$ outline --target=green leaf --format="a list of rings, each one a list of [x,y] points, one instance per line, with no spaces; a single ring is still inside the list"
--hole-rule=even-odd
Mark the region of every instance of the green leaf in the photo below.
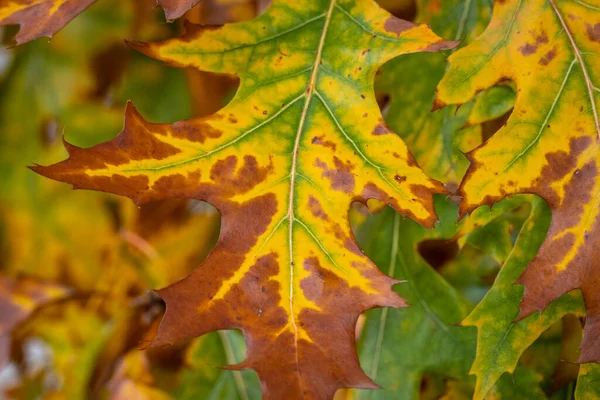
[[[245,356],[245,343],[242,335],[236,331],[219,331],[204,336],[193,341],[186,355],[186,368],[180,372],[179,382],[174,397],[179,400],[203,399],[208,400],[259,400],[261,396],[260,386],[256,375],[253,371],[247,370],[240,371],[217,369],[223,366],[236,364],[242,362]]]
[[[466,326],[477,326],[478,332],[477,355],[471,371],[477,378],[475,398],[482,399],[504,372],[513,372],[521,355],[541,334],[564,315],[570,313],[582,313],[583,305],[581,298],[573,294],[567,294],[553,304],[541,314],[536,313],[521,321],[515,322],[519,312],[519,307],[523,294],[523,286],[513,284],[530,261],[545,238],[550,219],[550,214],[547,204],[540,198],[530,197],[531,213],[524,225],[510,254],[490,290],[482,301],[462,323]]]
[[[416,245],[424,239],[451,239],[455,233],[457,210],[449,201],[437,197],[436,210],[442,221],[433,231],[424,229],[413,221],[396,216],[388,208],[377,215],[363,227],[365,239],[363,248],[383,270],[396,279],[408,281],[396,286],[396,291],[406,299],[412,307],[401,310],[375,310],[368,313],[359,348],[362,367],[384,389],[372,393],[362,392],[356,397],[368,399],[411,399],[418,398],[422,377],[427,373],[454,379],[465,378],[474,357],[475,330],[456,325],[468,314],[472,306],[421,258]]]

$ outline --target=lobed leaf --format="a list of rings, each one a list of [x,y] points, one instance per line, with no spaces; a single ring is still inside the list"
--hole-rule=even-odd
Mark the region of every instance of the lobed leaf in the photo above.
[[[379,65],[400,54],[448,49],[456,43],[443,41],[424,25],[419,26],[393,17],[370,0],[308,0],[291,3],[280,0],[254,21],[212,28],[189,25],[183,38],[152,44],[132,44],[145,53],[175,65],[240,75],[240,88],[229,105],[214,115],[167,124],[150,124],[128,105],[124,130],[116,139],[85,150],[66,143],[70,159],[48,167],[33,166],[34,171],[80,188],[95,189],[127,196],[139,204],[154,200],[183,197],[209,201],[222,213],[222,229],[218,244],[205,262],[188,277],[158,292],[167,304],[167,312],[152,345],[159,346],[222,329],[241,329],[248,343],[247,359],[231,368],[254,368],[260,376],[264,399],[329,398],[340,387],[376,388],[360,368],[354,347],[354,327],[361,311],[383,306],[401,307],[405,303],[391,288],[397,281],[383,274],[357,247],[347,219],[348,207],[354,201],[381,200],[428,227],[436,221],[431,195],[444,191],[440,184],[426,177],[412,158],[404,142],[384,124],[373,95],[373,80]]]
[[[381,74],[376,81],[377,89],[389,95],[391,100],[386,106],[385,120],[406,142],[417,161],[427,175],[445,183],[451,191],[456,189],[468,165],[468,161],[461,152],[472,149],[481,143],[481,128],[478,124],[485,121],[466,127],[467,120],[473,109],[472,104],[463,106],[460,110],[453,106],[431,113],[435,88],[442,77],[446,68],[445,55],[412,54],[408,56],[391,61],[382,67]],[[491,14],[491,4],[486,0],[463,1],[451,0],[442,2],[431,0],[419,0],[417,22],[430,24],[433,31],[442,36],[468,42],[482,32]]]
[[[534,193],[544,198],[550,206],[553,218],[547,237],[538,254],[518,280],[525,288],[519,319],[546,308],[553,300],[574,289],[581,288],[586,304],[587,316],[580,362],[600,361],[600,297],[597,289],[600,279],[596,249],[600,240],[598,210],[600,183],[598,176],[598,135],[600,131],[597,104],[599,98],[600,4],[597,0],[574,1],[558,0],[508,0],[495,3],[492,21],[484,33],[474,42],[450,56],[450,69],[438,87],[438,98],[441,103],[458,104],[468,101],[479,91],[506,79],[514,81],[517,91],[515,108],[506,125],[483,145],[469,154],[471,165],[460,188],[462,213],[469,212],[481,204],[490,204],[512,193]]]
[[[519,360],[520,356],[543,331],[531,322],[533,316],[523,322],[509,335],[497,327],[512,323],[514,316],[505,316],[511,308],[517,312],[520,296],[505,296],[507,278],[501,274],[490,295],[473,311],[473,307],[457,289],[453,287],[429,265],[420,254],[419,247],[425,240],[449,243],[457,236],[469,237],[496,226],[498,221],[505,221],[502,215],[524,201],[523,195],[495,204],[491,213],[480,209],[457,225],[458,206],[439,195],[436,200],[436,210],[441,222],[432,230],[425,229],[412,221],[391,216],[391,210],[386,210],[368,219],[358,232],[358,237],[366,252],[379,266],[388,268],[388,275],[407,281],[394,289],[412,305],[406,310],[373,310],[368,313],[361,336],[359,349],[362,365],[385,390],[373,392],[357,391],[352,398],[407,399],[418,397],[424,381],[442,380],[451,382],[444,398],[471,398],[475,389],[475,398],[481,398],[481,369],[496,370],[503,367],[507,352],[505,347],[516,346],[513,370],[517,368],[517,378],[499,372],[485,389],[490,398],[518,398],[524,394],[538,398],[542,393],[539,384],[541,375]],[[529,244],[529,229],[523,229],[517,245],[511,254],[521,253],[524,246]],[[576,310],[579,303],[577,298],[563,302],[555,314]],[[486,315],[485,324],[461,323],[470,314]],[[513,257],[501,273],[510,274],[518,267],[518,257]],[[471,372],[478,375],[477,383],[467,377],[474,358],[476,363]],[[480,343],[475,356],[476,332],[469,326],[478,326]],[[495,350],[499,350],[498,358],[486,356]],[[495,340],[498,335],[504,336],[506,343],[499,340],[499,346]],[[513,340],[527,335],[528,329],[532,330],[526,340]],[[457,390],[465,393],[462,397],[452,392]],[[545,315],[544,323],[548,319],[557,317]],[[504,301],[510,306],[501,306]],[[480,359],[486,355],[485,362]]]

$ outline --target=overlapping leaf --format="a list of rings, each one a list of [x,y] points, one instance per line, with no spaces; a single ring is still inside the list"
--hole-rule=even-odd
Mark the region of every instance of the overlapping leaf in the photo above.
[[[51,37],[82,12],[98,0],[0,0],[0,25],[20,25],[20,29],[15,38],[17,44],[22,44],[43,36]],[[169,21],[180,17],[188,10],[201,0],[158,0],[158,4],[165,10],[165,16]]]
[[[598,201],[600,194],[600,180],[598,176],[598,140],[599,126],[597,104],[599,97],[600,1],[533,0],[508,0],[495,3],[493,18],[488,28],[479,39],[450,57],[450,69],[438,87],[439,101],[445,103],[460,104],[469,100],[480,90],[506,79],[514,80],[517,90],[516,105],[508,124],[482,146],[469,154],[472,164],[460,189],[463,198],[462,211],[467,212],[481,204],[494,202],[511,193],[526,192],[541,195],[551,207],[553,219],[548,235],[539,252],[519,280],[526,288],[519,318],[544,309],[555,299],[576,288],[581,288],[586,303],[587,315],[580,362],[600,361],[600,297],[597,289],[600,281],[597,253],[600,223]]]
[[[475,399],[483,399],[504,372],[513,373],[522,354],[544,331],[566,314],[573,313],[581,313],[583,306],[580,297],[570,293],[554,303],[541,314],[532,315],[518,322],[514,321],[519,313],[519,303],[522,299],[523,287],[513,284],[529,261],[534,257],[536,251],[544,239],[549,221],[549,213],[546,204],[540,199],[532,199],[531,214],[524,225],[507,260],[504,264],[492,287],[485,297],[464,321],[462,325],[478,327],[477,354],[470,373],[477,375]],[[521,201],[529,201],[521,197]]]
[[[88,146],[112,138],[122,122],[122,107],[108,108],[102,104],[102,100],[88,94],[95,92],[96,80],[87,66],[99,52],[120,42],[133,23],[133,10],[129,4],[119,8],[120,0],[105,0],[66,28],[64,34],[49,43],[35,43],[15,49],[14,65],[0,88],[0,187],[0,246],[4,276],[16,277],[22,275],[62,283],[81,291],[91,292],[109,269],[118,268],[137,274],[140,270],[124,267],[127,261],[121,258],[120,247],[124,241],[118,230],[122,228],[115,220],[115,215],[134,208],[97,193],[74,193],[66,186],[40,177],[24,168],[25,164],[37,161],[49,162],[63,156],[65,151],[58,137],[64,126],[68,126],[66,137],[82,146]],[[183,73],[141,56],[144,62],[136,59],[131,67],[143,70],[121,90],[126,94],[144,89],[145,94],[160,93],[160,98],[151,106],[141,104],[152,117],[172,119],[190,114],[189,100]],[[171,282],[182,277],[189,268],[189,264],[183,269],[149,269],[152,275],[141,288],[146,290],[152,282]],[[199,241],[211,232],[202,233],[202,225],[191,222],[178,225],[183,230],[195,231]],[[196,243],[194,250],[183,251],[184,243],[179,241],[177,255],[182,258],[203,248]],[[146,235],[146,240],[163,250],[167,241]],[[172,84],[167,92],[160,85],[166,78]],[[138,229],[132,223],[123,222],[129,232]],[[175,99],[179,100],[178,107],[168,107]],[[88,122],[92,116],[98,119],[93,125]],[[110,24],[111,30],[104,29],[102,23]],[[196,222],[208,219],[197,215]],[[80,218],[85,213],[89,218]]]
[[[360,352],[362,364],[371,377],[384,389],[372,393],[363,391],[355,393],[355,399],[418,399],[421,383],[425,375],[436,376],[446,379],[461,380],[465,378],[474,357],[474,329],[456,326],[472,310],[472,305],[453,288],[419,255],[417,244],[424,239],[450,240],[456,232],[456,206],[446,199],[438,198],[436,210],[442,223],[433,230],[427,230],[410,220],[403,220],[388,209],[369,219],[357,236],[363,240],[365,250],[382,269],[388,268],[386,272],[393,277],[407,282],[395,287],[399,294],[408,301],[411,307],[405,310],[373,310],[367,314],[367,321],[361,335]]]
[[[452,392],[459,389],[465,394],[457,398],[471,398],[473,393],[479,398],[480,386],[467,377],[474,358],[481,369],[480,353],[475,359],[476,332],[472,328],[458,325],[472,311],[472,305],[421,257],[418,244],[424,240],[449,241],[458,235],[465,237],[476,234],[496,225],[497,221],[506,219],[505,214],[523,201],[523,198],[508,199],[496,205],[492,211],[480,209],[456,226],[457,208],[455,204],[441,197],[436,200],[436,209],[441,223],[433,230],[427,230],[411,221],[391,218],[388,210],[368,220],[359,232],[359,237],[365,240],[364,248],[381,267],[389,267],[388,273],[396,278],[408,281],[395,289],[412,305],[408,310],[374,310],[368,313],[359,348],[364,368],[385,389],[371,393],[359,392],[352,398],[409,399],[417,397],[424,378],[460,382],[459,386],[452,384],[447,388],[446,398],[452,398]],[[490,398],[513,398],[520,396],[543,397],[539,384],[542,376],[525,362],[517,363],[521,355],[539,336],[544,330],[535,330],[533,325],[526,326],[533,331],[522,343],[507,336],[506,342],[494,347],[495,327],[506,323],[510,325],[515,316],[505,318],[501,312],[486,331],[479,331],[480,337],[490,337],[481,345],[491,352],[497,349],[502,357],[507,356],[502,346],[519,346],[515,351],[514,362],[517,378],[499,373],[486,390]],[[520,254],[529,237],[529,229],[523,229],[512,254]],[[499,309],[499,304],[508,299],[497,300],[498,292],[505,288],[495,288],[496,298],[490,307],[490,299],[484,300],[486,307]],[[490,369],[502,366],[502,360],[487,360]],[[573,309],[579,304],[575,298],[564,302]],[[513,269],[518,260],[512,260],[508,271]],[[528,329],[519,329],[523,337]],[[481,315],[481,305],[474,309]],[[513,308],[518,309],[518,299]]]
[[[184,280],[158,292],[167,301],[167,313],[153,345],[161,345],[220,329],[241,328],[248,342],[248,358],[237,368],[253,368],[260,374],[265,398],[328,398],[340,387],[375,387],[358,365],[354,348],[354,325],[361,311],[378,306],[401,306],[405,303],[390,289],[396,281],[384,275],[363,255],[353,239],[346,214],[351,201],[377,198],[393,206],[397,211],[430,227],[435,220],[431,194],[443,191],[439,184],[425,177],[402,142],[383,122],[373,95],[372,83],[377,68],[390,58],[405,53],[446,49],[455,44],[442,41],[425,26],[419,26],[394,18],[370,0],[275,2],[267,12],[252,22],[227,25],[217,29],[190,26],[182,39],[134,47],[172,64],[240,75],[240,88],[229,106],[211,116],[167,125],[146,123],[130,104],[127,109],[124,131],[114,140],[86,150],[67,144],[70,159],[49,167],[34,167],[41,174],[85,188],[107,191],[127,196],[139,203],[173,197],[186,197],[207,200],[219,209],[223,219],[221,235],[216,248],[202,266]]]
[[[436,86],[442,77],[446,67],[445,55],[412,54],[404,59],[393,60],[384,66],[376,82],[378,90],[390,95],[390,102],[386,109],[386,121],[407,143],[419,164],[429,176],[445,183],[451,190],[455,190],[468,166],[468,161],[462,153],[470,150],[481,144],[482,132],[480,124],[503,114],[512,106],[512,90],[501,90],[494,88],[479,95],[476,102],[472,102],[458,109],[453,105],[431,113]],[[418,4],[418,14],[416,20],[421,23],[428,23],[438,35],[468,43],[483,31],[490,18],[492,9],[490,2],[486,0],[462,1],[446,1],[420,0]],[[476,114],[472,122],[470,114]]]

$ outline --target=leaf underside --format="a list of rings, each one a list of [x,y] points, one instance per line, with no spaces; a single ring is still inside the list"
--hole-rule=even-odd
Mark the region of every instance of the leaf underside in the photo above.
[[[469,154],[471,165],[459,190],[463,198],[461,213],[469,212],[481,204],[490,204],[512,193],[532,193],[543,197],[548,203],[552,212],[552,222],[546,239],[538,253],[518,281],[525,286],[519,319],[547,308],[552,301],[577,288],[581,289],[585,300],[587,315],[580,362],[600,361],[600,274],[597,248],[600,244],[600,193],[598,135],[600,131],[597,106],[600,96],[600,1],[532,0],[509,0],[495,3],[492,20],[486,31],[476,41],[450,57],[450,69],[438,87],[438,99],[441,103],[460,104],[469,100],[479,91],[507,79],[515,82],[517,89],[516,106],[506,125],[484,144]]]
[[[170,64],[239,75],[241,87],[229,105],[214,115],[167,124],[149,124],[129,104],[122,133],[113,140],[85,150],[66,143],[70,158],[49,167],[33,167],[39,174],[83,188],[111,192],[131,198],[138,204],[161,199],[181,197],[210,201],[222,214],[222,228],[218,244],[204,263],[187,278],[158,292],[167,304],[167,311],[152,345],[163,345],[221,329],[240,329],[248,344],[247,359],[233,368],[253,368],[259,373],[265,399],[330,398],[339,387],[376,388],[360,368],[355,351],[354,327],[359,314],[371,308],[385,306],[400,307],[406,304],[391,288],[397,281],[381,273],[356,245],[347,217],[350,203],[375,198],[392,206],[397,211],[431,228],[436,220],[431,195],[444,192],[442,185],[426,177],[411,156],[404,142],[384,124],[373,94],[373,80],[378,67],[391,58],[407,53],[448,49],[456,43],[443,41],[426,27],[397,19],[369,0],[306,0],[295,2],[277,1],[256,20],[212,29],[188,24],[184,37],[155,44],[132,44],[136,49]]]
[[[16,44],[19,45],[41,37],[51,37],[87,8],[98,0],[0,0],[0,25],[20,25],[20,29],[15,38]],[[179,18],[201,0],[157,0],[157,4],[164,9],[166,18],[170,21]]]

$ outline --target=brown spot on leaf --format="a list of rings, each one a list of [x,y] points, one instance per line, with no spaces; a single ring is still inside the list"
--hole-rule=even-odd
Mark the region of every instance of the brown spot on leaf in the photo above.
[[[322,208],[320,202],[315,198],[311,195],[309,197],[308,207],[312,214],[316,217],[321,219],[325,221],[329,220],[328,216],[327,215]]]
[[[392,15],[384,22],[384,28],[386,32],[392,33],[399,37],[402,32],[409,30],[415,27],[415,24],[401,19]]]
[[[331,149],[335,152],[337,147],[335,143],[331,141],[325,140],[324,139],[325,135],[320,135],[322,136],[315,136],[311,141],[312,144],[320,145]]]
[[[353,193],[355,186],[355,178],[352,172],[354,166],[348,161],[344,163],[339,158],[334,156],[333,160],[334,162],[334,168],[330,168],[318,158],[315,161],[315,166],[323,170],[322,177],[327,178],[330,182],[332,189],[341,191],[347,193]]]
[[[546,155],[547,163],[543,168],[540,175],[536,180],[534,186],[531,190],[543,197],[549,204],[553,208],[559,207],[560,201],[558,196],[552,187],[553,182],[560,180],[576,168],[578,156],[582,154],[584,150],[592,144],[592,138],[585,136],[582,137],[572,138],[570,142],[570,152],[560,151]]]
[[[394,177],[394,178],[398,183],[402,183],[406,181],[407,179],[407,177],[405,176],[401,176],[396,174]]]
[[[171,125],[170,128],[171,135],[176,138],[189,140],[193,142],[204,143],[207,138],[213,139],[218,138],[222,135],[222,131],[215,128],[203,118],[203,119],[179,121]],[[228,121],[232,121],[232,117],[230,117]],[[237,122],[234,117],[233,121]],[[215,118],[214,114],[211,118]]]
[[[383,118],[380,118],[378,123],[375,127],[372,132],[372,135],[378,136],[393,133],[392,131],[386,123]]]
[[[595,42],[600,42],[600,23],[599,23],[592,25],[590,24],[586,24],[586,28],[587,28],[586,32],[589,39]]]
[[[520,53],[525,56],[529,56],[535,53],[541,44],[549,43],[549,40],[546,32],[542,31],[539,35],[535,35],[535,41],[532,43],[527,43],[519,48]]]
[[[545,66],[549,64],[555,58],[557,54],[557,48],[555,47],[549,51],[540,59],[539,64]]]

